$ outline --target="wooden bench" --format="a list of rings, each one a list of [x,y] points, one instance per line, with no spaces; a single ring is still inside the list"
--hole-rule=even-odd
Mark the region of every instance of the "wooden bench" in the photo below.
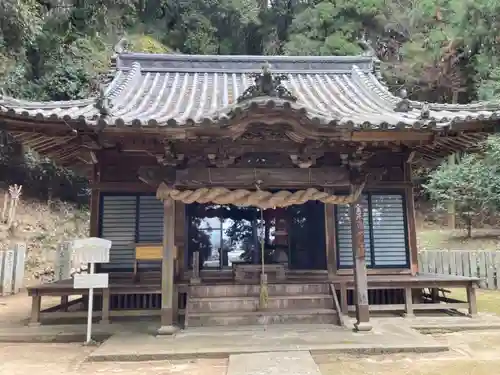
[[[420,274],[415,276],[405,275],[373,275],[368,277],[368,289],[400,289],[404,291],[405,298],[404,304],[392,304],[370,305],[370,311],[389,311],[394,312],[399,311],[403,311],[406,316],[413,316],[415,311],[448,310],[467,309],[470,317],[475,317],[477,313],[476,290],[479,285],[479,279],[474,277],[468,277],[449,275]],[[355,311],[355,305],[348,305],[347,292],[349,290],[355,291],[355,287],[354,278],[342,277],[334,277],[332,283],[336,289],[340,290],[340,300],[341,310],[344,315]],[[438,291],[447,291],[454,288],[465,289],[467,294],[467,301],[461,301],[445,297],[438,297]],[[421,292],[426,289],[431,290],[432,297],[426,301],[414,302],[414,292]]]
[[[258,280],[261,273],[262,267],[260,264],[249,264],[233,263],[232,267],[233,271],[233,277],[235,281],[242,282],[252,280]],[[264,267],[265,274],[272,280],[280,281],[284,281],[286,278],[286,269],[285,265],[281,264],[266,264]],[[269,275],[273,275],[270,278]]]

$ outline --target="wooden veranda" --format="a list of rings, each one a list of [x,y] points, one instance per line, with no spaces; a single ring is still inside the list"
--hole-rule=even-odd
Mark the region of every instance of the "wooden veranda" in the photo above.
[[[370,311],[391,313],[412,316],[419,311],[455,311],[459,309],[467,309],[469,316],[474,317],[477,313],[476,295],[475,291],[479,283],[479,278],[448,275],[424,274],[416,275],[375,275],[368,277],[367,289],[372,302],[369,307]],[[139,281],[133,279],[132,274],[114,273],[110,276],[110,289],[95,291],[97,307],[93,314],[102,323],[107,324],[115,318],[132,317],[161,317],[161,274],[144,275]],[[87,311],[82,307],[85,301],[86,291],[73,289],[72,278],[52,283],[46,283],[28,288],[28,292],[32,299],[32,308],[30,324],[37,325],[44,319],[76,319],[86,317]],[[339,306],[335,306],[339,315],[347,316],[355,311],[353,295],[356,286],[353,276],[339,276],[328,278],[327,272],[308,272],[306,277],[304,274],[290,272],[285,283],[323,283],[331,285],[332,297],[335,291]],[[175,283],[174,321],[181,326],[186,313],[185,304],[190,284],[190,275],[186,274],[183,279]],[[232,285],[236,283],[230,272],[226,274],[203,272],[201,285],[210,287]],[[466,289],[467,301],[454,300],[445,296],[448,289]],[[41,311],[41,297],[61,297],[61,303],[47,310]],[[394,296],[386,291],[400,290],[404,298],[394,303]],[[80,303],[79,309],[70,307]],[[421,299],[423,292],[425,298]]]

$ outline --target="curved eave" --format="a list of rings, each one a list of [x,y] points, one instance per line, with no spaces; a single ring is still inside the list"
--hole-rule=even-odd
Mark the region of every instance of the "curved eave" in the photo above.
[[[81,123],[100,131],[105,128],[132,129],[142,129],[146,131],[175,129],[180,130],[187,130],[201,128],[218,128],[223,129],[236,124],[243,119],[256,122],[267,123],[272,119],[261,115],[272,112],[276,116],[283,115],[283,122],[292,116],[296,116],[303,125],[315,128],[319,127],[334,131],[382,131],[395,130],[438,131],[463,130],[464,126],[483,122],[487,123],[496,121],[500,119],[500,112],[472,114],[437,119],[432,117],[424,120],[416,119],[408,119],[396,122],[386,121],[382,118],[369,121],[365,119],[361,121],[356,116],[338,118],[286,99],[267,97],[261,97],[233,104],[221,109],[209,116],[196,119],[191,118],[181,119],[172,118],[162,124],[154,119],[144,121],[137,119],[127,122],[121,118],[113,119],[105,116],[95,115],[93,120],[82,115],[76,116],[65,115],[59,117],[56,112],[46,116],[44,112],[18,111],[11,108],[7,109],[0,107],[0,119],[20,121],[26,123],[54,123],[58,122],[67,123]],[[271,122],[276,123],[275,118]]]
[[[423,103],[409,101],[411,108],[405,112],[397,112],[395,108],[401,99],[395,96],[372,74],[353,65],[351,71],[340,74],[312,71],[290,74],[285,86],[298,98],[297,102],[273,97],[259,97],[229,104],[253,83],[246,72],[234,73],[185,73],[173,72],[167,73],[143,71],[137,60],[126,70],[118,70],[105,92],[105,98],[110,104],[109,115],[101,115],[96,106],[97,98],[59,102],[32,102],[6,97],[0,97],[0,117],[16,119],[26,122],[77,122],[99,130],[106,128],[140,128],[146,131],[199,128],[223,128],[233,126],[243,119],[264,122],[270,121],[262,115],[262,111],[275,112],[286,118],[292,113],[306,126],[327,128],[331,131],[398,130],[435,131],[460,130],[472,123],[497,121],[500,117],[500,107],[492,103],[463,105],[428,104],[429,116],[422,116]]]

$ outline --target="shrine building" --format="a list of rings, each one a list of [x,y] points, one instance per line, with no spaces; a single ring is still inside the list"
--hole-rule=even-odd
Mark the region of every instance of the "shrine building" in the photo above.
[[[462,105],[422,103],[393,95],[382,80],[377,60],[370,56],[329,57],[160,55],[123,52],[116,55],[112,77],[95,97],[72,101],[35,102],[0,96],[0,126],[22,144],[62,166],[87,174],[91,182],[91,236],[112,240],[110,263],[100,264],[97,271],[110,273],[110,289],[96,291],[95,310],[103,322],[126,316],[161,316],[160,332],[169,333],[180,327],[282,323],[341,323],[348,314],[356,312],[358,330],[370,330],[370,315],[381,312],[406,313],[467,307],[471,315],[476,314],[475,291],[478,279],[419,273],[412,172],[415,167],[438,163],[452,153],[475,150],[497,128],[500,105],[484,103]],[[33,300],[32,323],[51,317],[85,316],[85,309],[67,311],[68,296],[86,292],[73,290],[71,279],[29,288]],[[438,296],[442,288],[466,288],[468,301],[456,301]],[[61,296],[61,309],[41,312],[40,300],[45,295]]]

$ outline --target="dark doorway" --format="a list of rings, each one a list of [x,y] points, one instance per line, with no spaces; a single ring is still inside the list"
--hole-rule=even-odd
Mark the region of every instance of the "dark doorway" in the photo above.
[[[230,205],[193,204],[187,206],[188,236],[188,266],[191,267],[192,254],[196,251],[200,251],[200,268],[205,269],[222,269],[230,267],[235,263],[247,263],[260,264],[262,255],[261,242],[264,238],[264,259],[266,264],[277,263],[287,264],[290,269],[313,269],[322,270],[326,268],[324,206],[321,202],[312,201],[305,204],[292,206],[285,208],[268,209],[263,211],[252,207],[238,207]]]
[[[290,228],[290,251],[289,268],[296,269],[326,270],[327,264],[325,246],[325,229],[324,204],[317,201],[310,201],[302,205],[295,205],[287,208],[287,214],[289,218]]]

